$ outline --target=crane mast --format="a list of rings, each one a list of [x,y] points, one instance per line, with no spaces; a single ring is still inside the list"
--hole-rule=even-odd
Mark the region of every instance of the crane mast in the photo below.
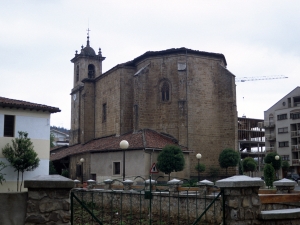
[[[266,80],[279,79],[283,79],[288,78],[288,77],[281,75],[275,75],[273,76],[262,76],[250,77],[246,77],[236,78],[235,81],[238,82],[254,81],[259,80]]]

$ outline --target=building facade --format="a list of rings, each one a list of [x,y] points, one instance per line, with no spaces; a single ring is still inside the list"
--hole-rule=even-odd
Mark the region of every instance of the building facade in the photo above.
[[[263,126],[264,119],[247,118],[244,116],[242,117],[238,117],[238,137],[239,147],[241,159],[248,157],[254,158],[257,162],[257,168],[252,174],[252,176],[259,177],[263,176],[263,172],[264,158],[266,153],[265,150],[265,130]]]
[[[50,131],[53,136],[53,145],[56,146],[62,146],[69,145],[69,136],[68,134],[55,129],[52,129],[51,127]]]
[[[71,62],[74,63],[73,88],[71,92],[71,121],[70,146],[79,144],[83,145],[89,141],[110,136],[121,136],[127,133],[135,133],[146,128],[175,139],[177,144],[192,152],[189,157],[190,169],[190,174],[196,176],[197,172],[194,168],[197,162],[196,153],[202,153],[201,163],[205,163],[207,168],[218,165],[218,155],[225,148],[229,147],[237,150],[237,124],[235,76],[226,68],[227,64],[224,55],[215,53],[202,52],[185,48],[171,49],[160,51],[149,51],[128,62],[117,65],[105,73],[102,73],[102,63],[104,59],[100,48],[97,54],[90,46],[89,36],[86,47],[82,47],[80,53],[77,52]]]
[[[12,139],[18,137],[18,131],[22,131],[27,132],[29,137],[33,143],[34,149],[37,153],[40,160],[39,167],[32,171],[28,172],[24,172],[24,180],[32,178],[38,175],[49,175],[50,135],[50,117],[51,113],[61,112],[58,108],[48,106],[34,103],[0,97],[0,160],[9,166],[0,172],[5,173],[4,177],[6,180],[0,187],[0,192],[17,191],[17,174],[6,159],[2,154],[2,149],[7,143],[11,144]]]
[[[266,148],[266,152],[277,152],[281,156],[282,160],[288,161],[291,166],[292,173],[300,173],[300,87],[297,87],[281,99],[275,104],[270,108],[264,112],[264,124],[265,130]]]

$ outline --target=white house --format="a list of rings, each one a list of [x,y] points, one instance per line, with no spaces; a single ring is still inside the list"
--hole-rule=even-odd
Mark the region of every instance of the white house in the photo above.
[[[54,144],[56,146],[62,146],[69,145],[69,134],[67,134],[63,132],[51,128],[51,131],[50,131],[54,137],[53,145]]]
[[[38,154],[40,161],[40,166],[33,171],[24,173],[24,180],[32,178],[38,175],[44,175],[49,174],[49,163],[50,141],[50,117],[51,113],[61,112],[59,108],[49,106],[45,105],[27,102],[19,100],[11,99],[0,97],[0,161],[4,161],[8,166],[10,164],[2,154],[2,148],[8,143],[12,144],[12,139],[18,137],[18,131],[22,131],[27,132],[29,137],[33,143],[34,149]],[[9,166],[0,172],[5,174],[6,181],[0,187],[0,192],[15,191],[17,190],[16,181],[17,183],[17,172],[15,172],[13,167]]]

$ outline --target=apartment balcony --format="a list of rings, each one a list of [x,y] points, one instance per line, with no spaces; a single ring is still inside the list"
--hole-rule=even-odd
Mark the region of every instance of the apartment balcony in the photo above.
[[[265,147],[266,154],[267,153],[276,152],[276,148],[274,147]]]
[[[292,159],[292,165],[295,166],[300,166],[300,159]]]
[[[300,145],[292,145],[291,147],[292,151],[300,151]]]
[[[291,137],[296,137],[300,136],[300,130],[296,131],[291,131]]]
[[[270,141],[275,141],[276,139],[276,138],[275,134],[265,134],[265,140]]]
[[[275,123],[274,122],[264,121],[264,128],[275,128]]]

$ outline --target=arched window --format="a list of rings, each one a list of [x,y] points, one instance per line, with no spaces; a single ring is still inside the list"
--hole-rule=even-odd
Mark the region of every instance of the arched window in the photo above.
[[[161,100],[165,102],[170,100],[170,91],[169,84],[167,82],[163,82],[161,89]]]
[[[88,65],[88,78],[94,78],[95,74],[95,66],[93,64],[89,64],[91,65]]]
[[[80,81],[79,80],[79,65],[77,65],[76,70],[76,82]]]

